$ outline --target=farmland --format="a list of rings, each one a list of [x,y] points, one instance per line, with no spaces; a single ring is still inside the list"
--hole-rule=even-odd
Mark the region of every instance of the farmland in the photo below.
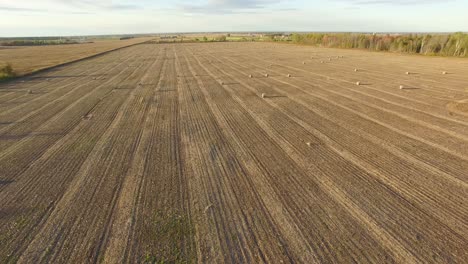
[[[468,59],[437,58],[266,43],[200,43],[196,44],[140,44],[0,84],[0,262],[40,263],[127,262],[169,263],[462,263],[468,256]]]
[[[151,37],[142,37],[125,40],[119,40],[111,39],[97,40],[91,43],[74,44],[70,45],[36,46],[4,47],[0,46],[0,68],[3,63],[10,63],[14,68],[15,72],[19,75],[27,74],[61,64],[81,59],[105,52],[151,40]]]

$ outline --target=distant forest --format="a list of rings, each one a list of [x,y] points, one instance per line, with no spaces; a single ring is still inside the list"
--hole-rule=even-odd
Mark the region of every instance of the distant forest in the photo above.
[[[452,56],[461,57],[468,57],[468,34],[464,33],[444,34],[368,34],[346,33],[311,33],[309,34],[292,34],[289,39],[294,43],[336,48],[353,48],[364,49],[374,51],[383,51],[430,55]]]
[[[36,46],[55,45],[76,44],[80,43],[80,42],[73,40],[68,39],[60,40],[53,40],[41,39],[39,40],[34,39],[30,40],[16,40],[4,41],[0,41],[0,46]]]

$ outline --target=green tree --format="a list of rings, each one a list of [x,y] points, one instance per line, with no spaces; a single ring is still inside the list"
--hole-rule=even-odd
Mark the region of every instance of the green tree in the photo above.
[[[16,75],[11,64],[9,63],[6,64],[6,65],[0,68],[0,80],[4,79],[8,79],[16,76]]]
[[[221,42],[225,42],[227,39],[228,38],[224,35],[220,36],[217,38],[217,41]]]

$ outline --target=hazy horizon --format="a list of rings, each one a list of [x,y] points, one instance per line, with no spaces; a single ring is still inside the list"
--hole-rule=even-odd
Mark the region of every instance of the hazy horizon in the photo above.
[[[132,33],[110,34],[103,34],[81,35],[56,35],[18,36],[0,36],[0,39],[12,39],[35,38],[74,38],[85,37],[90,38],[97,37],[119,37],[123,36],[140,37],[150,36],[167,35],[175,35],[208,34],[252,34],[292,34],[296,33],[300,34],[315,33],[328,33],[332,34],[339,33],[362,34],[402,34],[400,35],[409,34],[452,34],[460,32],[467,34],[467,32],[463,31],[432,32],[417,32],[413,31],[403,32],[375,32],[367,31],[369,32],[361,31],[214,31],[198,32],[192,31],[194,32],[170,32],[148,33]]]
[[[468,1],[454,0],[445,2],[414,0],[409,1],[395,0],[334,0],[326,2],[298,0],[294,1],[268,0],[235,0],[177,1],[170,3],[158,0],[117,1],[103,0],[94,1],[86,0],[28,0],[13,2],[6,0],[0,0],[0,37],[70,36],[97,35],[218,32],[387,32],[391,33],[430,32],[434,33],[468,31],[468,18],[465,14],[468,9]]]

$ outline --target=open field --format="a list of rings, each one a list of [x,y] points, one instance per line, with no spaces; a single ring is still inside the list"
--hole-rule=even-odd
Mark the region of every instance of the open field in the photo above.
[[[18,75],[22,75],[68,62],[77,60],[91,56],[96,54],[147,41],[153,39],[149,37],[145,38],[137,38],[125,40],[98,40],[92,43],[64,45],[36,46],[0,47],[0,68],[3,63],[11,63],[15,71]]]
[[[206,43],[202,44],[142,44],[112,52],[0,85],[0,262],[41,263],[129,262],[172,263],[464,263],[468,255],[468,59],[434,58],[263,43]],[[13,51],[0,50],[0,56]]]

